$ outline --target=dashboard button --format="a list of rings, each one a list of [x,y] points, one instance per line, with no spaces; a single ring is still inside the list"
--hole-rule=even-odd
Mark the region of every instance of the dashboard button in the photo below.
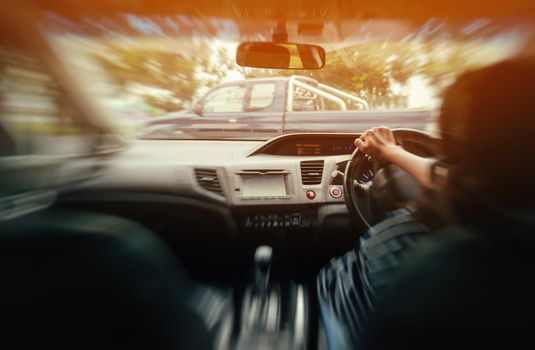
[[[311,200],[315,199],[316,195],[316,193],[314,191],[310,190],[309,189],[306,193],[306,197],[310,200]]]
[[[340,198],[342,195],[342,190],[340,188],[336,187],[332,187],[330,190],[330,193],[333,198]]]
[[[292,214],[291,221],[292,226],[299,226],[301,219],[301,218],[300,214]]]

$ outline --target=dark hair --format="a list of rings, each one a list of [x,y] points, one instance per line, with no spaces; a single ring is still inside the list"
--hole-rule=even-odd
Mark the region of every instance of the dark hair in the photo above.
[[[448,204],[460,221],[471,221],[494,216],[498,213],[510,213],[530,211],[535,197],[535,178],[533,174],[535,167],[535,60],[524,58],[503,62],[462,75],[445,93],[439,121],[442,135],[442,149],[449,172],[446,193]]]

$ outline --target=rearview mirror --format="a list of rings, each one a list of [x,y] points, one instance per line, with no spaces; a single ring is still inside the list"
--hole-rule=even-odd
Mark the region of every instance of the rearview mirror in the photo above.
[[[322,47],[315,45],[288,43],[264,42],[247,42],[242,44],[237,48],[236,60],[238,65],[246,67],[284,69],[319,69],[323,67],[325,63],[325,51]]]

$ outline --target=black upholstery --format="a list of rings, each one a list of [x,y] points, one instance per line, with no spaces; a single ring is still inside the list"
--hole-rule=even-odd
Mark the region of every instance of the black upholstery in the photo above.
[[[367,336],[361,345],[362,349],[417,349],[421,348],[438,349],[484,349],[533,348],[532,328],[535,323],[535,286],[533,250],[535,239],[529,227],[520,228],[512,225],[478,228],[455,225],[441,230],[410,253],[406,271],[392,287],[372,319]]]
[[[0,298],[1,348],[93,349],[114,347],[118,349],[201,349],[212,346],[202,321],[186,304],[190,288],[188,279],[175,261],[175,257],[159,239],[143,227],[131,221],[109,215],[52,209],[0,223]]]

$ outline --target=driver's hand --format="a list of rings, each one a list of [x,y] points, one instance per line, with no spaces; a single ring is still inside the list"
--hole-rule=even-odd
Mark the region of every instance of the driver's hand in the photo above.
[[[355,144],[361,152],[374,159],[379,160],[388,160],[391,151],[398,148],[395,138],[391,129],[387,127],[375,127],[364,132],[360,137],[355,140]]]

